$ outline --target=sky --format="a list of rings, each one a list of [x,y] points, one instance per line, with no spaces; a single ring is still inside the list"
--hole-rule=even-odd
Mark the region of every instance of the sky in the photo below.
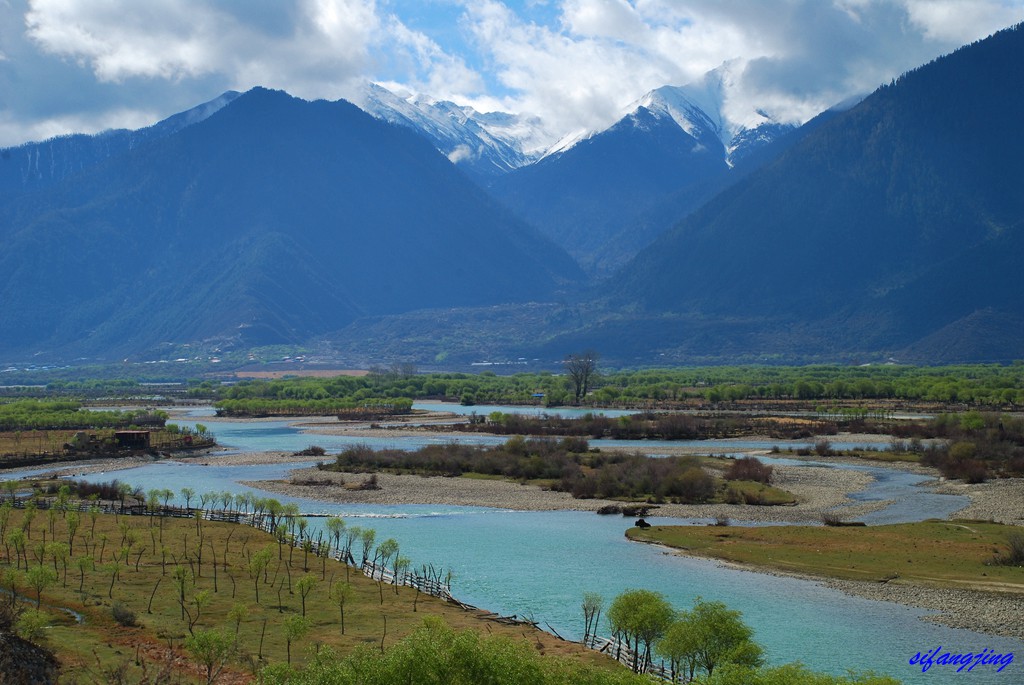
[[[910,69],[1024,19],[1024,0],[500,0],[0,0],[0,148],[68,133],[142,127],[233,90],[265,85],[307,99],[352,98],[367,81],[479,109],[537,115],[553,139],[582,129],[599,130],[616,121],[631,102],[661,85],[684,85],[727,63],[731,77],[726,107],[738,112],[759,108],[781,121],[800,123],[850,96],[866,94]]]

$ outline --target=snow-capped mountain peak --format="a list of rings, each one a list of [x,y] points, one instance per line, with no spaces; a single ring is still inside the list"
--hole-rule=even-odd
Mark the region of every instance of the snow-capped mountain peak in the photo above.
[[[696,82],[682,86],[663,86],[650,91],[623,109],[621,118],[604,131],[614,129],[625,121],[636,127],[651,119],[639,115],[644,109],[657,119],[670,119],[691,137],[708,144],[715,138],[719,141],[728,165],[754,148],[766,144],[782,133],[791,129],[793,125],[780,123],[762,108],[742,108],[729,101],[730,92],[734,91],[736,61],[725,63]],[[567,134],[547,150],[544,157],[560,154],[603,131],[582,130]]]
[[[394,92],[377,84],[369,83],[353,99],[353,103],[376,118],[417,130],[431,141],[436,148],[473,175],[484,178],[501,174],[534,161],[539,155],[535,141],[541,128],[539,120],[533,117],[497,112],[481,113],[470,107],[405,91]]]
[[[747,145],[764,144],[792,126],[778,121],[762,108],[741,108],[728,101],[735,82],[736,62],[728,62],[707,73],[698,81],[682,86],[664,86],[651,91],[627,108],[627,112],[635,112],[638,108],[643,107],[658,115],[670,117],[687,133],[697,138],[706,133],[713,133],[721,142],[730,162],[735,154]]]

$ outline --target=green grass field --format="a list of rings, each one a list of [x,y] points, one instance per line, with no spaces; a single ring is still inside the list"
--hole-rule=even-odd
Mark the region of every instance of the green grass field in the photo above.
[[[259,667],[288,660],[285,621],[303,612],[300,581],[305,575],[313,579],[304,605],[312,629],[291,647],[291,663],[301,666],[315,649],[328,645],[345,654],[359,645],[388,646],[420,626],[425,615],[438,615],[455,628],[526,639],[542,653],[575,656],[589,663],[617,667],[603,656],[525,625],[509,625],[490,620],[486,611],[466,610],[407,588],[382,585],[339,563],[278,544],[270,534],[242,525],[183,519],[102,515],[82,514],[64,565],[63,550],[52,543],[69,544],[67,518],[60,512],[37,511],[28,527],[23,529],[24,510],[8,510],[0,555],[0,582],[8,590],[13,571],[17,593],[27,598],[23,605],[35,607],[36,591],[31,586],[24,567],[44,566],[53,569],[56,550],[57,582],[42,590],[41,607],[52,625],[44,630],[43,643],[55,651],[63,665],[62,678],[69,682],[111,682],[119,672],[130,682],[147,682],[164,669],[178,682],[205,682],[200,668],[182,646],[192,621],[192,631],[220,628],[237,637],[238,650],[221,682],[250,682]],[[345,633],[341,631],[341,613],[331,584],[347,581],[352,590],[344,605]],[[135,613],[137,626],[123,626],[113,617],[115,603]],[[251,574],[250,561],[263,549],[271,550],[265,573]],[[174,574],[184,579],[185,608],[193,615],[182,618],[181,591]],[[23,544],[16,546],[10,537],[21,529],[28,532]],[[196,618],[196,600],[205,596],[207,601]],[[229,617],[234,609],[241,614],[237,621]]]
[[[690,554],[749,565],[757,568],[843,579],[892,582],[1024,593],[1024,572],[1021,568],[988,564],[994,556],[1006,550],[1007,536],[1020,528],[987,522],[931,520],[917,523],[866,527],[781,526],[757,527],[679,526],[628,530],[629,539],[667,545]]]

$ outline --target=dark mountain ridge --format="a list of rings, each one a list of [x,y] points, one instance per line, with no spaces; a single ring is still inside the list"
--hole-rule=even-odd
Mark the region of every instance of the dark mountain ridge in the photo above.
[[[341,327],[363,314],[386,314],[427,307],[469,306],[546,297],[560,284],[581,276],[572,259],[498,206],[426,142],[408,130],[381,122],[345,102],[305,102],[279,92],[255,88],[204,120],[97,165],[48,188],[26,194],[0,205],[0,236],[6,248],[0,260],[0,329],[5,331],[0,348],[9,353],[45,349],[56,354],[132,354],[167,341],[185,342],[215,335],[249,344],[299,341]]]
[[[117,157],[139,146],[171,135],[210,116],[239,96],[238,92],[228,91],[210,101],[170,117],[152,126],[136,130],[114,129],[94,135],[76,134],[56,137],[48,140],[0,149],[0,199],[20,193],[48,187],[112,158]]]
[[[708,317],[753,317],[775,332],[803,326],[820,330],[815,337],[834,349],[898,351],[932,335],[984,310],[1004,317],[1010,326],[1024,314],[1024,278],[1019,266],[1024,228],[1024,153],[1024,30],[1018,25],[912,71],[821,126],[769,164],[715,198],[639,254],[610,284],[613,306]],[[1024,355],[1019,342],[1005,350],[1004,359]],[[959,350],[971,348],[967,340],[956,343]]]
[[[474,345],[449,346],[468,358],[475,350],[488,350],[488,358],[561,359],[569,350],[596,349],[609,364],[626,366],[737,362],[868,362],[894,359],[915,363],[1003,362],[1024,358],[1024,114],[1024,28],[1016,26],[908,73],[847,110],[824,113],[794,133],[779,152],[678,223],[607,281],[593,286],[586,297],[566,306],[535,311],[532,322],[517,322],[517,313],[461,313],[457,325],[467,331],[516,326],[531,333],[501,349],[501,339],[481,333]],[[392,331],[407,341],[426,339],[424,332],[387,317],[358,328],[363,338]],[[410,354],[415,348],[391,344],[391,355]],[[350,349],[370,352],[349,337]]]
[[[688,134],[667,116],[660,116],[642,107],[609,129],[576,144],[568,150],[512,171],[494,180],[489,187],[492,193],[586,265],[593,266],[594,256],[603,251],[610,236],[618,234],[640,212],[685,186],[712,183],[728,172],[722,142],[709,131],[698,132],[699,138]]]

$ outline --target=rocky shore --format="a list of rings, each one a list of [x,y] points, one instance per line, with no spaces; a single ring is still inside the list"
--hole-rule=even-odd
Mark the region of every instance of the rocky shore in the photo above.
[[[938,493],[968,496],[972,504],[954,513],[955,518],[990,520],[1012,525],[1024,525],[1024,477],[993,480],[978,484],[969,484],[958,481],[948,481],[941,479],[934,485]]]
[[[895,582],[879,583],[839,580],[826,580],[824,584],[849,594],[875,600],[892,602],[939,612],[925,617],[926,620],[956,628],[966,629],[987,634],[1009,637],[1024,641],[1024,614],[1021,610],[1024,600],[1020,595],[1006,592],[940,588],[903,584]]]

